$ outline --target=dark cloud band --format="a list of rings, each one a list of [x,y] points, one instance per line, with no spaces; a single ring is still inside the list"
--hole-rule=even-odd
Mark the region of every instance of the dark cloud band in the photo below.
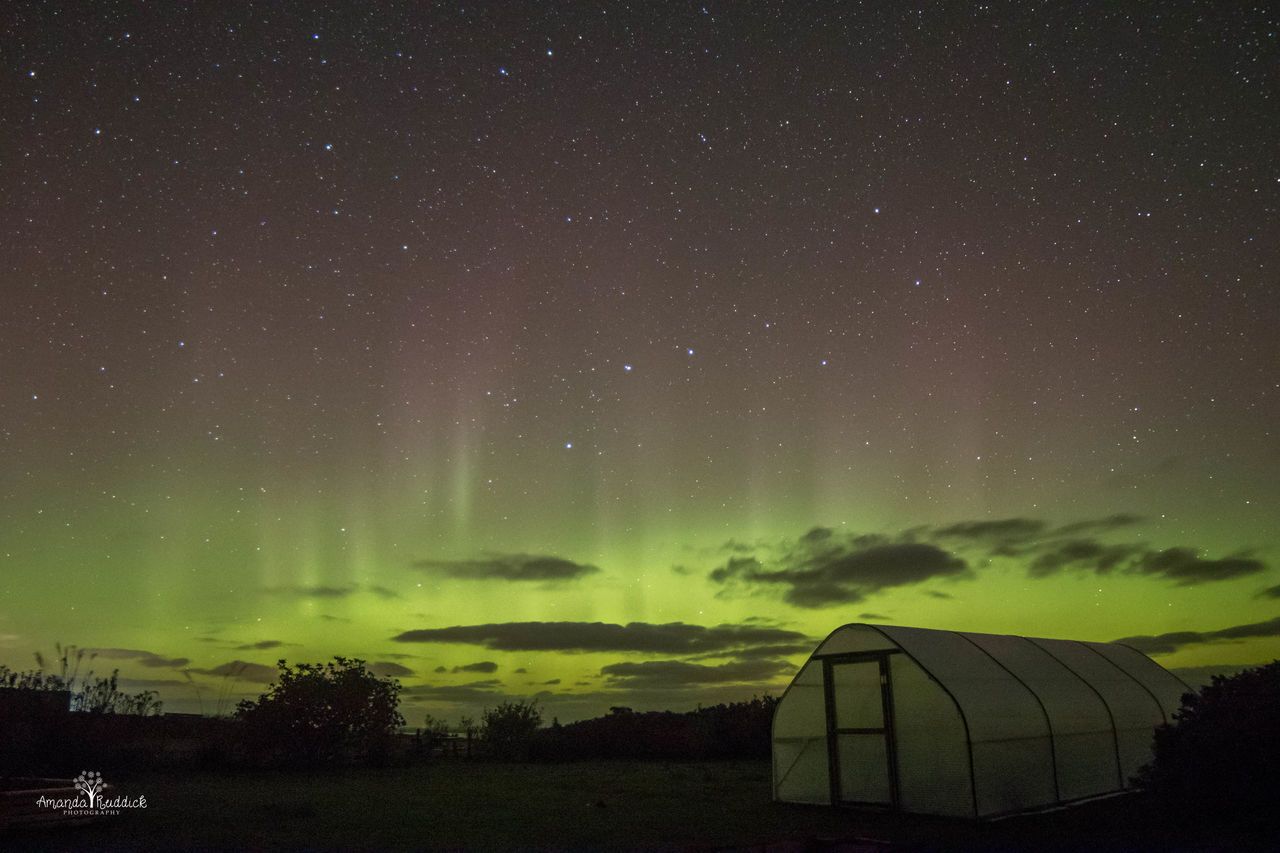
[[[1234,626],[1214,631],[1204,632],[1187,631],[1166,633],[1159,635],[1141,635],[1122,638],[1114,642],[1127,644],[1147,654],[1159,655],[1171,653],[1187,646],[1216,643],[1253,638],[1280,636],[1280,616],[1267,621]]]
[[[145,667],[160,668],[166,667],[177,668],[184,666],[190,662],[188,658],[182,657],[166,657],[147,650],[116,648],[92,648],[85,651],[99,658],[119,660],[131,660]]]
[[[638,662],[620,662],[602,667],[601,672],[613,685],[627,687],[658,687],[667,688],[681,686],[693,687],[707,684],[750,683],[773,680],[794,671],[795,666],[785,661],[767,659],[763,660],[734,661],[718,665],[707,665],[675,660],[665,660]]]
[[[913,584],[936,578],[958,578],[968,574],[968,565],[964,559],[933,544],[912,542],[884,543],[864,537],[840,538],[821,528],[816,528],[785,549],[768,567],[756,556],[732,557],[722,566],[712,571],[708,577],[715,583],[781,589],[785,600],[797,606],[811,608],[858,602],[876,592],[887,588]]]
[[[526,582],[565,582],[598,573],[600,568],[590,564],[580,563],[560,557],[522,554],[494,554],[480,559],[455,561],[439,560],[420,560],[413,564],[415,568],[453,578],[475,580],[490,580]]]
[[[623,624],[595,622],[511,622],[423,629],[406,631],[392,638],[398,642],[464,644],[505,651],[616,652],[633,652],[663,654],[696,654],[714,652],[737,654],[761,646],[807,644],[810,638],[797,631],[761,624],[728,624],[710,627],[678,622],[661,624],[638,622]]]

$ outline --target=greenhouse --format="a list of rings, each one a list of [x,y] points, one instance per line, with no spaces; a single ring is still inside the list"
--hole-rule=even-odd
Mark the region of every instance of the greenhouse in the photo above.
[[[850,624],[837,629],[820,644],[780,699],[773,720],[773,796],[783,802],[875,806],[915,813],[984,818],[1088,799],[1126,790],[1140,767],[1150,761],[1154,727],[1171,719],[1189,687],[1136,649],[1118,644],[946,631],[884,625]]]

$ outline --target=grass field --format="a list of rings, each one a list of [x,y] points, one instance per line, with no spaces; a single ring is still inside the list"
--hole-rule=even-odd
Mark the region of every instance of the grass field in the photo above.
[[[26,833],[0,840],[0,848],[76,850],[109,849],[530,849],[680,849],[851,850],[893,847],[948,849],[1164,849],[1199,840],[1201,849],[1265,848],[1270,840],[1256,831],[1228,839],[1192,839],[1185,831],[1153,820],[1148,805],[1135,798],[1108,801],[1061,812],[984,824],[771,803],[767,762],[672,764],[627,762],[524,765],[447,762],[426,767],[310,773],[153,773],[109,780],[120,795],[145,795],[149,806],[96,825]]]

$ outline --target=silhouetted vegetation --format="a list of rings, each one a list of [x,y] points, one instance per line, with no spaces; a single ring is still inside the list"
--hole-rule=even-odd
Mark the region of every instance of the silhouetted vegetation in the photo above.
[[[1280,660],[1230,676],[1217,676],[1198,693],[1187,694],[1173,724],[1156,729],[1154,761],[1142,770],[1139,781],[1157,796],[1180,811],[1197,814],[1242,815],[1269,813],[1275,809],[1276,792],[1280,790]]]
[[[335,657],[330,663],[288,665],[285,660],[278,661],[279,677],[257,701],[244,700],[238,705],[235,717],[241,724],[250,759],[274,764],[305,765],[386,759],[399,728],[405,722],[398,709],[400,686],[397,680],[379,677],[367,669],[363,660]]]
[[[777,699],[768,695],[745,701],[698,708],[687,712],[656,711],[638,712],[622,706],[611,708],[608,715],[562,725],[557,719],[544,728],[542,714],[534,700],[510,700],[484,712],[479,727],[466,717],[455,730],[444,721],[428,715],[416,736],[422,750],[439,747],[444,740],[454,739],[467,743],[467,749],[440,753],[472,756],[471,741],[475,737],[475,755],[505,761],[545,761],[615,759],[677,760],[768,759],[771,754],[771,722]]]
[[[23,672],[0,666],[0,759],[29,770],[60,768],[74,756],[99,758],[119,767],[169,766],[179,763],[206,767],[256,765],[297,766],[386,761],[412,762],[433,756],[494,758],[500,761],[622,759],[677,760],[767,758],[770,754],[770,724],[776,700],[770,696],[683,712],[638,712],[618,706],[602,717],[563,725],[554,720],[548,727],[535,700],[515,699],[484,710],[480,721],[463,718],[458,729],[429,714],[418,733],[401,735],[400,683],[372,673],[361,660],[338,657],[324,664],[278,662],[278,679],[257,699],[240,702],[231,720],[184,715],[161,716],[155,692],[121,692],[117,670],[104,677],[83,671],[94,658],[92,651],[58,644],[53,672],[39,654],[36,668]]]
[[[163,706],[154,691],[143,691],[132,695],[119,690],[119,670],[113,670],[109,676],[98,676],[91,670],[80,676],[80,670],[86,661],[91,663],[96,655],[88,650],[72,645],[65,646],[56,643],[58,672],[48,672],[49,667],[43,655],[36,653],[37,668],[25,671],[16,671],[0,663],[0,687],[24,691],[49,692],[65,692],[69,694],[69,711],[100,714],[118,714],[142,716],[159,714]]]
[[[482,715],[480,734],[487,755],[500,760],[528,760],[534,739],[542,722],[541,713],[533,700],[505,701],[493,709],[486,708]]]
[[[746,701],[699,708],[688,712],[636,712],[624,707],[614,707],[608,715],[563,725],[555,724],[538,732],[533,742],[532,757],[551,760],[612,759],[658,759],[671,760],[768,758],[771,753],[770,729],[776,698],[767,695]]]
[[[441,718],[437,718],[430,714],[426,714],[424,720],[424,725],[421,734],[430,741],[434,741],[441,740],[450,736],[451,732],[447,721]]]

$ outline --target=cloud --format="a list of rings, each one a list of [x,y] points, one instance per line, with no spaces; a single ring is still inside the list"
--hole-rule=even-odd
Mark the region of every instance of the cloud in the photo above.
[[[1173,632],[1158,635],[1140,635],[1122,638],[1113,641],[1130,646],[1149,655],[1161,655],[1171,653],[1185,646],[1213,642],[1205,633],[1189,631]]]
[[[782,657],[800,654],[807,654],[813,651],[815,645],[810,641],[796,643],[765,645],[736,650],[731,654],[735,658],[741,660]],[[714,652],[698,657],[724,657],[724,652]]]
[[[389,661],[380,661],[368,664],[368,669],[376,675],[384,677],[406,677],[415,675],[414,670],[395,662]]]
[[[345,598],[357,592],[359,588],[355,584],[344,586],[316,585],[297,585],[261,588],[263,593],[296,598]]]
[[[1280,598],[1280,584],[1263,590],[1258,593],[1256,597],[1261,598]]]
[[[165,667],[176,668],[184,666],[190,662],[189,658],[181,657],[168,658],[149,651],[143,650],[119,648],[93,648],[85,649],[87,653],[106,659],[131,660],[145,667]]]
[[[522,554],[492,554],[479,559],[454,561],[444,560],[421,560],[414,563],[414,567],[453,578],[476,580],[496,580],[526,582],[549,582],[553,583],[571,581],[601,571],[597,566],[577,562],[560,557]]]
[[[402,689],[402,694],[414,698],[454,703],[484,703],[498,701],[508,697],[501,690],[501,682],[496,679],[488,679],[457,685],[413,685]]]
[[[1235,626],[1208,632],[1184,631],[1167,633],[1159,635],[1141,635],[1122,638],[1115,642],[1129,645],[1147,654],[1156,655],[1168,654],[1187,646],[1218,643],[1251,638],[1280,636],[1280,616],[1266,621]]]
[[[785,661],[768,659],[767,660],[735,661],[717,665],[706,665],[676,660],[665,660],[615,663],[602,667],[601,672],[613,686],[628,687],[692,687],[701,685],[768,681],[795,670],[795,666]]]
[[[497,663],[490,661],[482,661],[464,665],[454,666],[451,671],[453,673],[495,673],[499,667]]]
[[[1222,581],[1266,571],[1267,567],[1262,561],[1240,554],[1218,559],[1203,559],[1191,548],[1171,548],[1161,551],[1153,551],[1143,555],[1132,567],[1132,571],[1137,574],[1159,576],[1172,581],[1179,586],[1189,586],[1209,582]]]
[[[1043,519],[1016,517],[1000,519],[963,521],[935,528],[922,527],[899,534],[896,541],[916,541],[920,539],[945,543],[966,553],[977,552],[985,562],[997,557],[1016,558],[1047,550],[1053,551],[1061,547],[1061,539],[1074,537],[1079,538],[1084,534],[1103,534],[1142,523],[1145,519],[1139,516],[1127,513],[1117,513],[1099,518],[1081,520],[1055,527]],[[1051,570],[1046,566],[1035,576],[1043,576]]]
[[[1196,549],[1184,547],[1157,549],[1148,545],[1106,542],[1107,535],[1145,523],[1144,517],[1130,513],[1118,513],[1054,526],[1044,519],[1021,517],[959,521],[941,526],[922,526],[891,533],[854,534],[834,527],[814,526],[794,539],[745,545],[733,539],[718,549],[722,563],[712,568],[706,577],[720,588],[721,598],[743,591],[754,594],[776,591],[788,602],[799,607],[816,608],[860,602],[883,590],[917,584],[934,578],[957,579],[969,577],[998,558],[1021,560],[1032,578],[1046,578],[1065,571],[1126,574],[1156,578],[1182,586],[1234,579],[1264,572],[1267,564],[1245,552],[1218,559],[1202,557]],[[1280,586],[1261,595],[1280,598]],[[952,598],[944,592],[932,591],[925,593],[938,598]]]
[[[555,678],[542,682],[542,685],[547,686],[552,686],[561,684],[561,679]]]
[[[1122,544],[1110,545],[1090,539],[1071,539],[1051,546],[1037,556],[1028,566],[1029,575],[1036,578],[1046,577],[1068,569],[1082,569],[1100,574],[1107,574],[1128,561],[1143,550],[1142,546]]]
[[[238,660],[234,660],[209,669],[191,668],[187,671],[195,673],[213,676],[229,677],[233,679],[265,684],[275,682],[278,671],[276,667]]]
[[[732,539],[725,541],[720,547],[720,550],[729,553],[749,553],[756,550],[756,546]]]
[[[238,650],[266,650],[283,646],[287,644],[282,641],[276,640],[263,640],[256,642],[242,644],[234,647]]]
[[[1179,586],[1189,586],[1238,578],[1267,571],[1267,564],[1242,553],[1219,559],[1201,558],[1195,549],[1180,547],[1158,550],[1135,544],[1106,544],[1093,539],[1070,539],[1046,546],[1029,564],[1028,573],[1033,577],[1043,578],[1068,570],[1085,571],[1103,575],[1119,572],[1168,580]]]
[[[368,592],[382,598],[399,598],[398,594],[387,587],[376,585],[363,586],[353,583],[340,586],[330,585],[289,585],[273,587],[265,587],[260,590],[266,594],[299,599],[340,599],[349,597],[363,591]],[[337,618],[323,616],[321,618]]]
[[[128,678],[120,677],[117,683],[118,687],[128,690],[158,690],[162,688],[190,688],[190,682],[179,679],[150,679]]]
[[[1108,532],[1123,528],[1134,526],[1144,522],[1145,518],[1138,515],[1126,513],[1117,513],[1102,518],[1081,521],[1061,526],[1052,531],[1052,536],[1071,536],[1083,533],[1102,532]]]
[[[784,549],[768,566],[757,557],[730,557],[726,563],[709,574],[710,579],[719,584],[752,586],[756,588],[781,588],[785,601],[801,607],[813,608],[862,601],[869,595],[887,588],[908,585],[939,577],[958,578],[970,573],[965,560],[933,544],[912,542],[887,542],[879,536],[838,536],[828,528],[814,528]]]
[[[755,647],[780,644],[807,645],[811,639],[799,632],[768,625],[748,624],[724,624],[711,627],[678,622],[661,624],[640,622],[621,624],[596,622],[508,622],[405,631],[391,639],[400,642],[438,643],[475,645],[501,651],[616,652],[689,655],[720,652],[727,656],[741,654]]]
[[[996,542],[1001,543],[1031,539],[1043,533],[1049,525],[1043,520],[1023,518],[1008,518],[1008,519],[959,522],[933,530],[933,536],[942,539],[957,539],[984,542]]]
[[[711,571],[709,575],[710,579],[718,583],[723,583],[744,575],[750,575],[764,571],[764,566],[755,556],[747,557],[730,557],[724,565]]]

